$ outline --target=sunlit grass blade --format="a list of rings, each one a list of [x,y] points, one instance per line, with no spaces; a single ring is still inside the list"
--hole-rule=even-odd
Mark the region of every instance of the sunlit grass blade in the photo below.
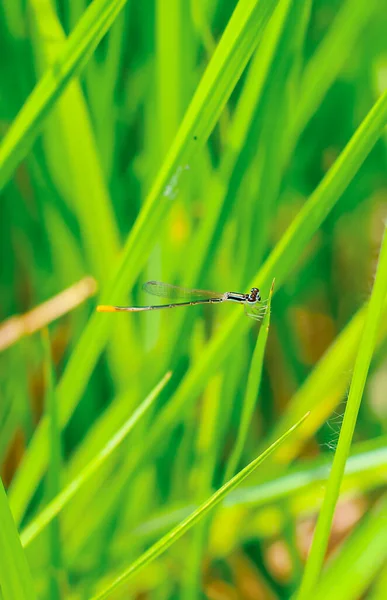
[[[64,47],[62,52],[38,83],[23,106],[0,146],[0,189],[4,187],[19,162],[25,157],[38,133],[45,117],[70,80],[79,72],[124,5],[127,0],[95,0],[85,12]]]
[[[321,511],[317,523],[310,552],[298,596],[299,600],[303,599],[307,600],[316,589],[327,548],[333,516],[340,490],[346,462],[348,457],[369,367],[374,351],[384,303],[387,293],[387,231],[385,231],[379,258],[376,276],[365,320],[364,327],[355,363],[349,394],[336,452]]]
[[[58,420],[58,408],[55,390],[53,366],[51,356],[51,350],[49,334],[46,328],[42,333],[42,337],[44,349],[45,392],[46,400],[46,411],[49,421],[49,460],[45,490],[46,491],[45,498],[48,504],[61,490],[62,463],[61,432]],[[50,599],[55,600],[59,600],[61,596],[60,589],[59,574],[62,572],[63,564],[60,523],[57,518],[50,523],[49,532],[49,539],[50,575],[49,579]]]
[[[235,488],[255,470],[290,434],[309,416],[308,412],[303,418],[290,429],[264,452],[250,463],[229,481],[219,489],[195,511],[145,552],[120,575],[116,578],[101,592],[94,596],[93,600],[101,600],[107,597],[117,588],[166,550],[197,522],[201,519],[231,491]]]
[[[196,153],[199,144],[204,144],[216,123],[220,113],[231,94],[242,72],[258,43],[260,36],[275,5],[275,1],[240,0],[200,83],[170,150],[128,238],[121,259],[113,276],[112,283],[105,291],[102,300],[107,304],[117,302],[121,296],[125,296],[138,277],[165,217],[169,211],[178,185],[178,181],[191,157]],[[110,315],[94,314],[71,357],[58,389],[61,425],[67,422],[79,400],[98,357],[107,339],[111,324]],[[44,420],[38,428],[15,478],[10,493],[12,500],[12,509],[16,519],[20,520],[46,465],[47,424]]]
[[[0,478],[0,574],[0,578],[1,600],[33,600],[36,596],[34,590],[34,585],[27,560],[9,507],[7,498],[2,481]]]
[[[256,400],[259,390],[261,381],[264,357],[266,345],[270,324],[271,301],[274,287],[274,280],[270,291],[265,314],[260,329],[251,362],[247,383],[246,391],[242,407],[242,411],[238,430],[234,447],[229,459],[224,479],[227,481],[233,476],[238,466],[246,440],[251,420],[255,407]]]
[[[22,544],[26,546],[32,542],[39,534],[66,505],[73,497],[76,493],[102,466],[110,457],[115,450],[124,440],[139,420],[152,405],[171,377],[171,373],[168,372],[131,416],[102,449],[98,453],[95,458],[88,463],[81,471],[42,511],[21,533]]]

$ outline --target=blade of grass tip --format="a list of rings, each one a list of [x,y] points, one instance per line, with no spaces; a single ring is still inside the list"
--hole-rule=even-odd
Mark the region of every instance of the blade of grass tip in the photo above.
[[[197,509],[146,551],[115,579],[102,591],[96,594],[92,600],[101,600],[109,596],[113,591],[165,551],[198,521],[202,518],[227,495],[230,491],[234,489],[256,469],[288,436],[292,434],[309,415],[308,413],[273,444],[267,448],[264,452],[251,462],[229,481],[220,488]]]
[[[0,479],[0,586],[0,591],[2,600],[33,600],[36,596],[34,590],[34,583],[31,575],[30,570],[10,509],[1,478]]]
[[[167,156],[157,175],[149,194],[127,240],[120,260],[112,276],[112,284],[105,290],[102,301],[108,303],[124,294],[131,288],[147,258],[162,224],[172,205],[172,199],[185,166],[198,151],[197,143],[203,145],[209,136],[255,48],[276,4],[274,0],[240,0],[237,5],[213,56],[204,74]],[[66,423],[75,409],[97,360],[107,340],[110,328],[109,315],[94,314],[91,318],[85,331],[71,356],[58,388],[61,422],[61,426]],[[46,465],[47,422],[43,419],[38,427],[14,479],[10,491],[10,499],[15,518],[19,523]]]
[[[171,372],[168,372],[131,416],[87,466],[83,468],[79,474],[63,489],[21,533],[21,538],[23,546],[28,546],[65,506],[71,500],[75,494],[108,459],[114,451],[123,441],[139,420],[151,406],[167,383],[171,376]]]
[[[242,412],[238,431],[235,444],[228,463],[224,479],[226,481],[232,477],[236,470],[242,454],[252,416],[254,411],[256,398],[260,387],[265,349],[269,331],[270,323],[271,301],[274,289],[274,280],[273,280],[264,317],[258,336],[257,341],[252,358],[247,383],[246,391],[242,408]]]
[[[353,435],[370,363],[373,355],[377,337],[384,303],[387,293],[387,229],[385,229],[378,264],[376,276],[372,291],[357,355],[347,403],[336,452],[322,507],[317,523],[310,552],[297,598],[301,600],[308,600],[316,588],[325,556],[334,512],[339,494],[346,463],[350,450]]]
[[[19,162],[25,157],[38,133],[47,114],[68,83],[82,68],[125,4],[127,0],[94,0],[86,10],[64,45],[63,50],[52,65],[41,78],[28,98],[11,126],[0,146],[0,189],[2,189],[12,175]]]
[[[44,366],[46,393],[46,410],[49,420],[49,459],[46,484],[46,501],[49,502],[60,492],[61,484],[62,461],[61,440],[61,433],[58,416],[58,409],[55,392],[54,383],[54,377],[48,328],[42,331],[42,337],[44,352]],[[60,587],[60,583],[58,577],[61,572],[63,567],[61,545],[60,525],[58,519],[54,519],[50,525],[49,534],[49,558],[50,562],[49,575],[50,600],[59,600],[61,596]]]

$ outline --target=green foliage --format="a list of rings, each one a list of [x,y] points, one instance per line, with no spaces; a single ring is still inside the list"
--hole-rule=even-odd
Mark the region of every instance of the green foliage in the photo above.
[[[292,597],[382,598],[385,586],[386,420],[385,380],[387,317],[383,252],[373,287],[386,213],[386,13],[376,0],[306,0],[167,0],[93,0],[15,0],[0,7],[2,65],[0,168],[1,206],[1,321],[15,317],[0,326],[1,380],[0,427],[1,502],[0,591],[1,598],[33,598],[148,597],[152,599],[243,597],[249,583],[260,597],[286,599]],[[245,291],[258,285],[263,296],[261,324],[246,317],[241,306],[225,304],[146,313],[96,313],[96,304],[149,304],[140,286],[150,278],[203,289]],[[87,275],[97,280],[98,299],[76,287],[66,296],[56,296]],[[285,441],[281,438],[309,410],[311,415]],[[231,491],[263,458],[263,462],[246,483]],[[311,529],[322,506],[310,559]],[[34,333],[38,322],[49,322],[49,334]],[[324,565],[328,541],[335,551]],[[281,439],[281,447],[269,455],[267,451]]]

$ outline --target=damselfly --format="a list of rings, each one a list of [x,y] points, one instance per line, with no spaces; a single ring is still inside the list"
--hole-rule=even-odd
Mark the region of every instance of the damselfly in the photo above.
[[[183,300],[183,302],[175,302],[168,304],[132,307],[120,306],[101,305],[97,306],[97,311],[102,312],[137,312],[197,305],[202,304],[211,304],[227,302],[243,303],[246,315],[256,320],[260,320],[263,307],[261,301],[260,293],[258,288],[252,288],[248,294],[231,292],[219,293],[205,290],[185,288],[157,281],[149,281],[143,285],[143,289],[148,293],[157,296],[174,300]]]

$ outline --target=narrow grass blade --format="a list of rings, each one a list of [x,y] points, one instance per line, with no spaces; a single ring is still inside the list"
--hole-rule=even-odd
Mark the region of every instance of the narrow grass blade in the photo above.
[[[250,463],[216,492],[195,511],[156,543],[148,550],[144,553],[119,576],[115,579],[102,591],[95,596],[92,600],[101,600],[109,596],[113,591],[165,551],[198,521],[201,519],[231,491],[235,488],[259,466],[266,458],[269,455],[309,416],[308,412],[303,418],[290,429],[264,452]]]
[[[22,543],[25,547],[32,542],[39,534],[66,505],[71,500],[75,494],[99,469],[109,458],[116,449],[123,441],[146,411],[149,409],[171,377],[171,373],[168,372],[131,416],[90,463],[69,483],[63,491],[59,493],[25,529],[21,534]]]
[[[274,288],[274,280],[269,295],[265,314],[258,336],[257,341],[252,358],[248,377],[246,391],[243,403],[240,422],[234,447],[227,466],[225,477],[226,482],[232,477],[236,470],[241,457],[246,440],[252,416],[254,411],[257,395],[259,391],[261,380],[265,349],[269,331],[270,323],[271,300]]]
[[[57,401],[55,393],[53,368],[51,356],[51,351],[49,335],[46,328],[42,333],[44,352],[44,363],[46,394],[46,410],[49,420],[49,460],[46,483],[46,500],[48,504],[60,491],[61,485],[62,461],[61,438],[61,432],[58,419],[58,410]],[[50,599],[55,600],[59,600],[61,596],[60,588],[59,575],[63,569],[60,524],[58,519],[54,519],[50,524],[49,533],[49,552],[50,562],[49,577]]]
[[[127,0],[95,0],[84,13],[78,24],[71,34],[61,53],[53,64],[42,77],[23,106],[0,146],[0,190],[6,184],[19,162],[25,157],[38,133],[45,117],[72,77],[79,73],[81,69],[124,5]]]
[[[366,316],[362,335],[356,360],[348,399],[331,474],[329,479],[323,504],[316,527],[312,544],[298,596],[299,600],[307,600],[316,589],[326,552],[334,512],[339,494],[346,463],[349,453],[361,401],[370,364],[375,347],[383,306],[387,293],[387,230],[385,230],[379,258],[376,276]]]
[[[0,584],[1,596],[2,600],[33,600],[36,596],[34,590],[34,585],[27,560],[21,544],[19,536],[9,507],[6,494],[0,478]]]

